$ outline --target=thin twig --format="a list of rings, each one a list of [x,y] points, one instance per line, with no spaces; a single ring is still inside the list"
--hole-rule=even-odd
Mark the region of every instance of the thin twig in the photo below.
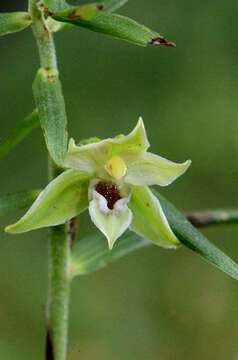
[[[238,209],[219,209],[215,210],[209,210],[197,211],[187,212],[186,215],[187,219],[195,226],[200,228],[203,227],[207,227],[217,225],[231,225],[238,224]]]

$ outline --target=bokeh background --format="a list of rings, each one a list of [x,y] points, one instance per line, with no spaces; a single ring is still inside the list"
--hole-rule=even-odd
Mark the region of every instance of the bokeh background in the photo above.
[[[120,11],[155,29],[177,43],[177,49],[144,49],[84,30],[74,29],[56,35],[56,40],[62,81],[66,100],[70,134],[79,139],[92,136],[104,137],[127,132],[134,126],[139,115],[143,116],[154,151],[175,161],[182,161],[191,158],[193,163],[189,171],[173,185],[161,191],[182,210],[237,206],[238,154],[238,36],[237,24],[238,4],[230,0],[205,1],[185,0],[130,0],[127,6]],[[158,360],[210,359],[223,360],[238,360],[238,284],[185,248],[175,251],[167,251],[154,246],[130,255],[107,268],[89,276],[79,278],[73,283],[70,316],[69,360]],[[4,235],[3,226],[16,219],[18,213],[1,220],[0,245],[0,360],[43,360],[45,306],[47,287],[47,231],[38,231],[18,236]],[[0,140],[33,109],[31,86],[38,64],[38,57],[30,29],[23,32],[0,39]],[[1,162],[0,178],[1,194],[44,186],[47,182],[46,152],[41,131],[37,130]],[[238,229],[208,229],[205,235],[238,261]],[[27,9],[26,1],[1,0],[0,11]],[[93,231],[86,214],[81,219],[81,235]]]

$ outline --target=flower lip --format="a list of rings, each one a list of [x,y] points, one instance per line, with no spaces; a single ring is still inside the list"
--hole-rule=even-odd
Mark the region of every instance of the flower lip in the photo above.
[[[115,183],[112,182],[100,181],[95,185],[95,187],[94,189],[106,199],[108,208],[111,210],[113,210],[115,203],[122,198],[118,187]]]

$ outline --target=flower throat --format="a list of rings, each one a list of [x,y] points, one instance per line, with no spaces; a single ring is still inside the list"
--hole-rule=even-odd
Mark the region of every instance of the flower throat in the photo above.
[[[95,190],[100,194],[107,200],[107,204],[108,208],[112,210],[116,202],[121,199],[120,191],[119,190],[116,184],[115,184],[111,182],[105,182],[101,181],[95,186]]]

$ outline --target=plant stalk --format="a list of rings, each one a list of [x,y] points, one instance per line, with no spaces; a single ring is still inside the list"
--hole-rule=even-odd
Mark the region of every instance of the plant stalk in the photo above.
[[[72,240],[70,231],[68,230],[69,224],[66,224],[50,228],[49,237],[49,284],[47,314],[46,342],[45,353],[45,360],[66,360],[67,354],[68,322],[68,317],[70,293],[70,275],[69,270],[70,260],[71,242]],[[49,158],[49,170],[50,180],[57,176],[59,173],[59,169]]]
[[[205,228],[215,226],[222,226],[237,225],[238,223],[238,209],[212,209],[210,210],[206,210],[187,212],[186,215],[187,219],[195,226],[199,228]]]
[[[61,225],[50,229],[49,263],[49,292],[47,318],[46,352],[45,356],[46,360],[65,360],[67,352],[68,319],[69,298],[70,292],[69,267],[70,245],[69,247],[70,242],[67,233],[66,225]]]
[[[50,228],[49,253],[49,285],[47,313],[46,345],[45,360],[66,360],[67,352],[68,322],[68,315],[70,291],[69,263],[70,259],[71,239],[71,235],[68,229],[68,224]],[[29,0],[29,9],[32,19],[32,28],[36,41],[39,53],[41,68],[58,73],[57,61],[53,36],[47,27],[45,20],[44,7],[40,1],[34,0]],[[54,178],[59,174],[60,169],[49,159],[49,177],[51,181]],[[58,96],[64,101],[62,92]]]

